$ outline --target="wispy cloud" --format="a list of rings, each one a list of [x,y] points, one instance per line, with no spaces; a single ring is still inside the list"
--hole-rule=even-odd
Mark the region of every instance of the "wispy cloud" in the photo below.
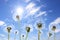
[[[30,5],[29,3],[27,7],[26,5],[27,15],[26,14],[25,18],[29,16],[34,15],[43,7],[44,7],[44,5],[38,6],[40,7],[34,7],[37,5],[34,3],[30,3]],[[45,13],[45,11],[43,12],[41,12],[41,14],[36,15],[39,16]]]
[[[33,8],[30,12],[31,15],[33,15],[41,8],[39,7],[35,8]]]
[[[36,4],[32,2],[31,2],[26,6],[26,10],[31,10]]]
[[[6,23],[4,21],[0,21],[0,26],[4,25]]]
[[[47,16],[46,11],[42,11],[44,12],[40,12],[36,17],[38,17],[44,15],[46,16],[46,14]]]
[[[59,24],[60,22],[60,17],[57,18],[57,19],[50,23],[50,25],[53,24]]]
[[[32,8],[25,17],[25,18],[29,16],[33,15],[41,8],[39,7],[35,8]]]

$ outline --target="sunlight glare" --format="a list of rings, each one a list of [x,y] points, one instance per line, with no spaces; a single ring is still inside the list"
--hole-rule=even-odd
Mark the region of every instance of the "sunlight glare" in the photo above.
[[[23,13],[23,8],[22,7],[18,7],[16,10],[16,13],[20,15]]]

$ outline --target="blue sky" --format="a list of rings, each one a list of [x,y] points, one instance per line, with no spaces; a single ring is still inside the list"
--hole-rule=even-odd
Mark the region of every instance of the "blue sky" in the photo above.
[[[37,29],[37,25],[35,25],[39,22],[42,22],[43,24],[43,28],[41,30],[41,40],[47,40],[48,36],[49,35],[47,35],[49,31],[52,33],[53,33],[51,29],[52,25],[56,25],[57,29],[56,30],[56,40],[60,40],[59,36],[60,38],[60,26],[59,28],[60,24],[60,0],[0,0],[0,40],[5,40],[3,39],[7,40],[7,36],[8,38],[7,33],[8,35],[6,28],[8,27],[6,26],[11,26],[12,28],[10,35],[11,40],[13,40],[15,35],[14,34],[14,33],[17,29],[18,33],[16,36],[17,36],[16,39],[17,40],[19,40],[19,32],[21,31],[22,36],[23,34],[26,35],[26,31],[25,28],[27,25],[31,27],[31,30],[28,37],[28,40],[38,40],[37,37],[38,33]],[[20,27],[18,27],[18,22],[16,18],[16,15],[19,15],[20,19],[20,23],[19,21],[20,24]],[[53,40],[53,36],[52,34],[51,40]]]

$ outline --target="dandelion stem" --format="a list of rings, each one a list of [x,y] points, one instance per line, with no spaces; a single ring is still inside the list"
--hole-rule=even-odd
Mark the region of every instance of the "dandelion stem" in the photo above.
[[[48,35],[48,40],[50,40],[50,37]]]
[[[56,33],[54,31],[54,40],[56,40]]]
[[[48,40],[50,40],[50,38],[52,35],[53,34],[49,32],[48,35]]]
[[[20,27],[20,20],[18,20],[18,27]],[[19,33],[20,35],[19,36],[20,40],[21,40],[21,30]]]
[[[15,35],[14,40],[16,40],[16,32]]]
[[[16,17],[18,21],[18,27],[20,27],[20,16],[18,15],[16,15]],[[20,40],[21,40],[21,32],[20,30],[20,35],[19,36]]]
[[[24,35],[22,35],[22,40],[24,40]]]
[[[38,30],[38,40],[40,40],[40,30]]]
[[[25,40],[27,40],[28,36],[28,32],[27,31]]]
[[[10,40],[10,33],[8,33],[8,40]]]

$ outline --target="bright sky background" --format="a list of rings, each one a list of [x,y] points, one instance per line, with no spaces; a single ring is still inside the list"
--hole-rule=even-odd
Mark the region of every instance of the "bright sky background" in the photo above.
[[[10,39],[13,40],[14,40],[15,33],[14,35],[14,33],[17,29],[18,33],[16,36],[16,40],[19,40],[19,33],[20,31],[22,35],[26,35],[26,31],[25,28],[28,24],[31,28],[31,30],[28,37],[28,40],[38,40],[38,36],[37,38],[38,34],[37,27],[36,25],[38,21],[39,23],[41,21],[43,24],[43,29],[41,31],[41,38],[39,39],[43,40],[47,40],[48,36],[48,33],[49,31],[53,34],[53,32],[51,30],[52,25],[56,25],[56,29],[57,27],[56,32],[56,40],[60,40],[60,0],[0,0],[0,40],[7,40],[8,36],[7,33],[8,35],[6,28],[8,27],[6,26],[11,26],[12,28],[10,35]],[[16,18],[16,15],[19,15],[20,19],[20,27],[18,27],[18,22]],[[52,38],[51,36],[50,40],[53,40],[53,36],[52,34]],[[23,40],[23,39],[22,38],[22,40]]]

